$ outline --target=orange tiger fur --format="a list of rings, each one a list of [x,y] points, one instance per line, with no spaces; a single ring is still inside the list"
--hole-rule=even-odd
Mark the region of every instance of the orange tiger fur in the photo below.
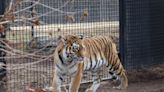
[[[121,82],[118,88],[127,88],[128,84],[128,81],[126,73],[124,68],[123,67],[117,54],[116,46],[111,37],[99,36],[88,38],[81,39],[79,36],[73,35],[67,35],[63,37],[60,40],[59,44],[56,49],[54,55],[55,66],[55,70],[53,82],[52,86],[54,86],[56,91],[53,92],[61,92],[60,87],[62,79],[62,75],[67,74],[74,77],[71,84],[70,91],[68,92],[78,92],[78,91],[80,84],[81,79],[83,74],[83,71],[86,70],[94,71],[96,70],[103,65],[106,65],[109,70],[109,72],[112,76],[112,78],[115,78],[120,80]],[[93,88],[98,86],[96,81],[95,84],[94,83]],[[97,90],[93,91],[94,92]]]

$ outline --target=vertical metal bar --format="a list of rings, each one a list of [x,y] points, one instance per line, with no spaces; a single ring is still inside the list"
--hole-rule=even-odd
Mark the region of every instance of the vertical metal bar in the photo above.
[[[119,45],[120,55],[121,61],[124,66],[126,66],[125,63],[126,54],[125,51],[126,47],[125,49],[125,36],[126,38],[125,34],[126,32],[125,27],[126,23],[125,25],[126,21],[126,17],[125,6],[125,0],[119,0]]]
[[[0,58],[0,64],[4,66],[1,66],[0,69],[0,92],[6,92],[5,85],[6,87],[7,76],[6,65],[5,67],[6,63],[6,60],[4,58]],[[0,15],[3,15],[5,11],[6,4],[6,0],[0,0]],[[5,33],[6,30],[5,30],[1,32],[0,33],[0,39],[5,39],[6,35],[6,31]],[[6,53],[2,51],[0,51],[0,57],[5,57],[6,55]],[[4,44],[2,43],[0,43],[0,48],[3,48],[4,50]],[[6,25],[2,25],[5,26],[6,28]]]

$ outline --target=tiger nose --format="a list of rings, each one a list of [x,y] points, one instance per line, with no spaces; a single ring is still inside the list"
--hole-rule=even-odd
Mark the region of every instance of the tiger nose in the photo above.
[[[73,53],[69,52],[71,53],[67,53],[67,57],[69,57],[73,55]]]
[[[79,48],[73,48],[74,53],[75,52],[79,50]]]

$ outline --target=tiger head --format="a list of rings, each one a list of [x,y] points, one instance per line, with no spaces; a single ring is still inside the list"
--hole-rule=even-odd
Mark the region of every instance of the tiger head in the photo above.
[[[71,35],[67,35],[63,37],[59,36],[61,37],[59,37],[60,41],[63,45],[63,52],[62,50],[63,54],[62,56],[65,58],[66,62],[67,61],[73,62],[71,61],[79,62],[83,60],[83,52],[84,48],[82,44],[82,41],[83,37],[81,36]]]

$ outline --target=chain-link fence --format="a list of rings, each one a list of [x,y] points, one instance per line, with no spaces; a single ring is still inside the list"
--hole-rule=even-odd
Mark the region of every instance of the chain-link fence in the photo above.
[[[162,0],[156,0],[158,1],[150,0],[138,0],[134,1],[130,0],[121,0],[120,3],[120,29],[120,46],[121,46],[120,50],[122,57],[123,62],[124,60],[124,66],[129,69],[133,69],[136,68],[136,69],[148,67],[155,65],[163,64],[164,56],[164,31],[163,23],[164,25],[164,6],[163,8],[164,1]]]
[[[51,84],[53,73],[53,53],[57,44],[56,45],[56,41],[59,35],[65,35],[69,34],[84,35],[84,37],[89,37],[99,35],[111,35],[115,37],[118,49],[120,53],[122,62],[127,69],[133,69],[135,68],[140,69],[144,67],[149,66],[160,64],[163,64],[164,56],[164,51],[163,47],[164,37],[163,27],[164,17],[163,18],[164,13],[163,0],[98,0],[1,0],[0,3],[0,29],[1,37],[0,41],[1,45],[0,50],[0,60],[3,64],[0,63],[1,67],[0,68],[4,71],[7,76],[7,92],[26,92],[26,87],[30,84],[33,86],[40,86],[44,88],[52,85]],[[84,73],[84,77],[82,83],[92,81],[93,75],[88,72]],[[100,69],[100,74],[104,79],[108,78],[108,74],[104,68]],[[66,76],[67,85],[70,81],[70,78]],[[6,9],[3,7],[5,1],[7,2]],[[6,11],[4,14],[5,9]]]
[[[40,86],[42,87],[51,86],[51,83],[53,75],[53,63],[52,54],[55,49],[56,43],[56,38],[60,35],[73,34],[80,35],[84,35],[84,37],[89,37],[99,35],[110,35],[114,36],[117,40],[116,41],[118,45],[119,33],[119,0],[15,0],[10,0],[9,5],[10,6],[12,1],[14,6],[12,7],[8,7],[9,9],[12,8],[12,13],[9,13],[7,18],[10,18],[9,27],[6,33],[6,38],[8,45],[9,43],[8,49],[12,49],[13,52],[7,54],[6,59],[8,72],[7,73],[8,80],[7,85],[8,92],[25,92],[27,86],[30,84],[34,86]],[[85,75],[82,82],[87,82],[92,80],[93,75],[90,73],[85,73]],[[104,78],[108,78],[108,73],[104,72],[106,70],[102,68],[100,75]],[[67,78],[67,82],[69,85],[70,78]]]

